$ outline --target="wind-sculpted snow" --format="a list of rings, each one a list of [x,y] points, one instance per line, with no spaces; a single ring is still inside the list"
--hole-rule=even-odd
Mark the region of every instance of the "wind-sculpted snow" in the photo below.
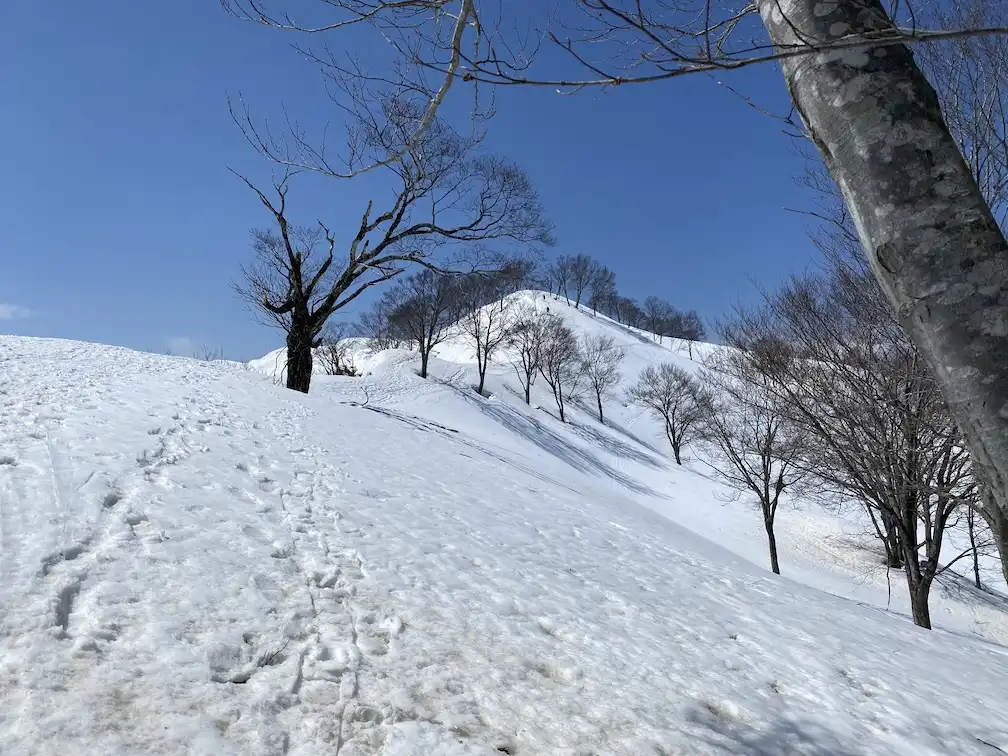
[[[490,399],[500,417],[482,411],[455,385],[425,394],[429,417],[402,405],[414,376],[392,365],[385,376],[333,381],[307,397],[287,392],[252,370],[79,343],[0,337],[0,752],[6,754],[319,754],[403,756],[649,754],[991,754],[1008,747],[1008,649],[967,635],[919,630],[903,618],[773,576],[639,504],[666,495],[633,471],[662,463],[660,451],[609,430],[591,430],[568,450],[554,448],[574,438],[550,416]],[[600,435],[633,449],[639,459],[621,470],[610,453],[591,455]],[[384,381],[387,401],[375,400]]]

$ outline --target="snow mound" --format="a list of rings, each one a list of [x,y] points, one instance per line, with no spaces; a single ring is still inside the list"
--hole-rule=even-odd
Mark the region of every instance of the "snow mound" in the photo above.
[[[288,393],[254,371],[81,343],[0,337],[0,741],[4,754],[83,753],[458,756],[512,754],[985,754],[1008,748],[1008,649],[974,638],[917,629],[903,618],[779,578],[639,505],[627,479],[600,486],[604,461],[571,444],[549,417],[508,409],[503,399],[487,401],[454,424],[423,418],[395,403],[355,403],[352,392],[390,382],[389,375],[327,381],[317,396]],[[444,362],[438,392],[427,395],[431,413],[468,403]],[[391,398],[412,396],[416,375],[389,367],[402,385],[386,389]],[[505,417],[541,442],[521,446],[499,428]]]

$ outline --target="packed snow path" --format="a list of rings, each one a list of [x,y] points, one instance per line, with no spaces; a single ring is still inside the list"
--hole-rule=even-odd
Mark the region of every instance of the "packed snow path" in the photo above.
[[[995,754],[1008,748],[1008,649],[976,639],[918,629],[901,619],[769,575],[610,490],[599,493],[568,468],[533,456],[512,459],[451,428],[288,393],[238,366],[201,363],[79,343],[0,337],[0,749],[1,753],[454,755],[535,754]]]

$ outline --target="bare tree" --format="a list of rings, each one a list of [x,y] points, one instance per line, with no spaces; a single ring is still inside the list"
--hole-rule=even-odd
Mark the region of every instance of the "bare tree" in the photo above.
[[[599,274],[599,263],[589,256],[583,254],[579,254],[565,258],[561,258],[557,261],[565,260],[569,275],[568,281],[574,300],[575,307],[579,308],[586,293],[591,289]]]
[[[434,348],[443,342],[453,334],[460,311],[457,283],[452,276],[444,275],[429,269],[423,269],[417,273],[398,281],[383,294],[382,298],[389,323],[393,331],[404,336],[417,345],[421,360],[420,377],[427,378],[430,357]]]
[[[944,26],[940,16],[929,27],[913,2],[892,3],[892,17],[879,0],[757,0],[743,7],[706,0],[571,0],[561,8],[545,5],[542,25],[514,23],[513,10],[487,0],[445,0],[320,0],[319,8],[336,14],[331,22],[305,23],[263,9],[268,0],[224,0],[225,6],[253,21],[317,37],[354,25],[371,24],[397,58],[388,75],[372,75],[370,81],[418,93],[426,107],[410,136],[422,135],[455,80],[471,82],[475,99],[488,83],[546,86],[564,91],[658,81],[699,73],[735,69],[769,61],[779,62],[797,116],[839,186],[876,279],[932,370],[963,431],[991,504],[1004,524],[1008,519],[1008,334],[999,324],[1008,320],[1008,244],[941,113],[940,102],[911,54],[910,45],[1005,34],[1008,24],[998,15],[980,18],[961,28]],[[541,44],[551,44],[588,72],[584,77],[535,72],[532,65],[555,63],[556,56],[535,56]],[[543,27],[542,33],[525,35],[524,30]],[[433,85],[425,79],[439,72]]]
[[[656,296],[648,296],[643,302],[643,309],[645,328],[656,336],[660,342],[662,336],[668,335],[668,327],[676,311],[670,303]]]
[[[1008,110],[1008,36],[971,37],[965,36],[921,48],[921,61],[935,89],[950,130],[992,212],[1003,224],[1008,214],[1008,169],[1005,114]],[[822,223],[812,234],[813,240],[834,267],[837,260],[867,276],[867,261],[871,256],[866,254],[852,215],[846,207],[840,190],[817,155],[811,155],[802,183],[814,193],[820,209],[812,215]],[[993,20],[1004,20],[1004,11],[997,12],[986,0],[966,0],[943,7],[935,5],[932,11],[941,26],[968,29],[980,22],[991,25]],[[982,485],[981,513],[998,548],[1004,580],[1008,583],[1008,513],[995,495],[997,486]],[[886,527],[891,563],[903,564],[894,531]],[[989,479],[982,466],[979,471],[982,484]],[[877,301],[879,292],[872,291],[865,296]]]
[[[599,422],[604,424],[603,400],[620,382],[622,377],[619,367],[626,354],[626,350],[616,344],[612,336],[601,334],[586,334],[582,336],[580,349],[581,355],[581,372],[595,396],[598,410]]]
[[[361,313],[355,325],[356,333],[366,340],[367,348],[373,353],[400,346],[401,342],[406,341],[406,336],[397,330],[395,325],[389,321],[389,312],[390,302],[384,298],[379,298],[370,308]]]
[[[539,264],[535,258],[528,256],[511,256],[501,259],[496,273],[500,286],[502,296],[513,294],[523,290],[529,290],[537,287],[540,272]]]
[[[547,317],[540,354],[539,372],[550,387],[558,409],[561,422],[566,422],[565,413],[567,402],[576,397],[581,384],[582,374],[581,370],[582,364],[578,338],[559,316],[553,315]]]
[[[473,348],[476,357],[479,381],[476,392],[483,394],[487,370],[494,355],[507,340],[512,323],[513,312],[504,296],[505,281],[500,275],[486,274],[474,274],[463,278],[458,282],[461,310],[458,328]]]
[[[550,290],[558,299],[562,295],[570,305],[569,292],[569,286],[571,274],[569,257],[560,256],[546,269],[546,277],[549,284]]]
[[[693,347],[695,342],[702,341],[706,336],[706,329],[698,313],[694,309],[684,312],[680,312],[672,328],[670,335],[686,342],[689,358],[693,360]]]
[[[1008,161],[1004,158],[1008,150],[1008,35],[959,37],[921,47],[918,58],[938,97],[944,118],[984,197],[1003,229],[1008,218]],[[960,0],[954,3],[932,5],[927,11],[939,27],[965,29],[1003,25],[1008,18],[1008,10],[1002,4],[988,0]]]
[[[623,324],[633,328],[642,328],[645,320],[644,312],[634,299],[630,298],[617,297],[615,308],[617,313],[617,319]]]
[[[508,329],[507,344],[511,353],[510,360],[522,386],[526,405],[530,404],[530,396],[531,388],[540,370],[543,345],[545,341],[549,321],[547,316],[539,311],[535,306],[526,304],[520,307],[514,312],[512,326]]]
[[[347,323],[336,323],[327,325],[323,332],[320,344],[316,351],[316,355],[326,375],[335,376],[359,376],[354,363],[352,353],[351,329]]]
[[[768,341],[750,346],[750,350],[721,350],[710,357],[701,379],[711,390],[712,399],[705,417],[705,439],[713,453],[711,460],[705,460],[717,477],[739,495],[753,494],[760,508],[767,537],[772,571],[780,575],[780,571],[774,526],[781,495],[801,482],[808,468],[801,463],[806,456],[805,440],[798,429],[790,423],[780,404],[768,389],[768,380],[752,367],[753,361],[776,359],[785,346],[779,342]]]
[[[638,377],[637,381],[628,389],[627,396],[629,400],[648,409],[662,422],[677,464],[682,465],[682,451],[687,445],[703,438],[706,418],[711,408],[711,397],[687,371],[671,363],[647,366]]]
[[[313,348],[318,346],[322,330],[331,315],[357,298],[370,287],[394,278],[412,264],[431,265],[431,256],[446,245],[457,242],[482,242],[503,238],[527,244],[550,243],[549,228],[535,192],[524,173],[507,161],[475,152],[476,141],[461,138],[437,119],[425,129],[423,139],[400,154],[423,115],[402,101],[390,100],[383,102],[384,122],[357,119],[349,129],[351,161],[392,158],[383,169],[395,179],[394,199],[383,212],[375,214],[373,201],[368,203],[342,263],[336,261],[336,236],[320,223],[317,229],[300,229],[289,223],[287,205],[289,173],[274,185],[276,199],[271,199],[246,180],[275,220],[275,230],[254,233],[255,261],[243,271],[245,281],[236,288],[251,306],[287,333],[287,388],[307,392],[310,386]]]
[[[934,578],[949,566],[939,562],[946,532],[966,509],[976,505],[976,488],[960,432],[931,373],[889,309],[876,282],[858,260],[828,259],[828,275],[799,277],[770,297],[762,311],[740,311],[732,327],[723,333],[726,343],[744,351],[755,345],[773,343],[790,345],[766,358],[747,360],[747,367],[806,441],[807,457],[800,462],[835,493],[862,503],[886,552],[888,566],[904,568],[915,623],[930,628],[928,596]],[[968,549],[951,560],[950,564],[968,555]]]
[[[210,362],[222,360],[224,354],[223,347],[213,348],[205,344],[203,344],[193,352],[192,357],[199,360]]]
[[[597,312],[602,312],[607,315],[612,315],[614,311],[614,304],[618,295],[616,287],[615,273],[601,263],[597,263],[591,285],[591,292],[588,302],[590,307]]]

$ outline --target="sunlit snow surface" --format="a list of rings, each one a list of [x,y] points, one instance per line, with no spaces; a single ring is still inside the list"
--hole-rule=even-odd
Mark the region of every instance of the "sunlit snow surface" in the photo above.
[[[721,546],[673,522],[676,512],[707,511],[695,531],[718,518],[745,519],[746,506],[722,504],[699,472],[670,469],[662,448],[625,414],[605,429],[579,411],[572,429],[508,394],[508,366],[496,367],[489,400],[472,394],[464,368],[439,362],[440,381],[422,381],[411,372],[408,354],[387,354],[365,379],[319,379],[308,398],[294,394],[236,363],[211,364],[80,343],[0,336],[0,754],[321,754],[406,756],[472,754],[995,754],[1008,747],[1008,649],[952,621],[949,631],[922,632],[899,614],[807,586],[859,588],[843,571],[820,575],[800,567],[816,552],[783,548],[782,567],[804,581],[776,578],[758,564],[761,542],[728,551],[740,531],[729,526]],[[1004,631],[994,610],[986,616],[992,639]]]

